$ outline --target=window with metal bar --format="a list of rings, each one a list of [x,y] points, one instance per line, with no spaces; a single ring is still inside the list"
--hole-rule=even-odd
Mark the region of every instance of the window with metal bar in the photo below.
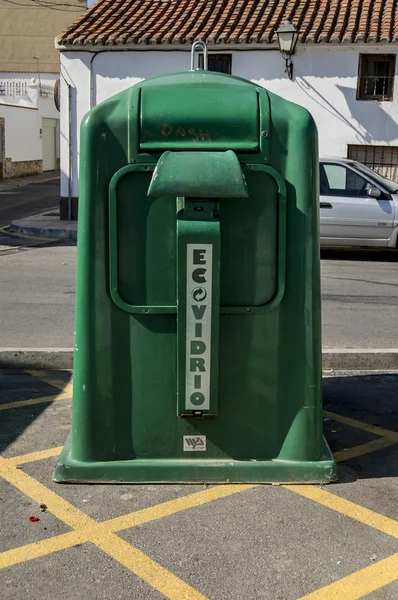
[[[233,73],[232,72],[232,54],[208,54],[208,70],[218,72],[229,74]],[[199,66],[202,70],[204,63],[203,54],[199,54]]]
[[[351,159],[359,162],[370,168],[383,177],[398,183],[398,147],[394,146],[359,145],[348,145],[347,157]]]
[[[369,54],[361,54],[359,58],[359,71],[357,91],[357,100],[364,100],[391,101],[393,97],[396,58],[396,54],[379,54],[375,55]]]

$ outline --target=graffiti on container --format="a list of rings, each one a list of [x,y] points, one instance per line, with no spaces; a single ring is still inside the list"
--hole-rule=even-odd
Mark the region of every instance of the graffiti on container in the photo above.
[[[164,123],[161,132],[164,137],[169,137],[174,133],[174,137],[192,137],[192,141],[195,143],[202,141],[207,141],[211,142],[211,138],[208,130],[197,129],[193,128],[185,128],[181,126],[174,127],[168,123]]]

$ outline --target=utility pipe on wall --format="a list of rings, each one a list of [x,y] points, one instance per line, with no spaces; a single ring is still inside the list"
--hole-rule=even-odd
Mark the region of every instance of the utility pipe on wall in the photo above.
[[[72,128],[72,86],[67,82],[66,82],[68,89],[68,159],[69,163],[68,168],[68,202],[67,215],[68,221],[72,221],[72,146],[71,142]]]

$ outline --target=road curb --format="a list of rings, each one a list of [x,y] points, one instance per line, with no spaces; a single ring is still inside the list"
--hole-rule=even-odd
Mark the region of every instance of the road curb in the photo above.
[[[326,370],[362,370],[379,371],[398,370],[398,349],[324,349],[322,359],[322,368]],[[68,370],[73,368],[73,348],[28,348],[24,349],[0,348],[0,369],[63,369]]]
[[[29,348],[19,349],[8,348],[0,349],[0,368],[5,369],[43,369],[54,370],[63,369],[68,370],[73,368],[73,349],[69,348]]]
[[[398,370],[398,349],[324,349],[322,357],[322,365],[323,369],[340,370],[372,370],[377,371]]]
[[[28,236],[36,237],[57,239],[66,240],[77,241],[77,231],[66,227],[65,228],[57,227],[52,228],[51,226],[49,227],[29,226],[21,225],[16,221],[12,221],[12,232],[19,233]]]

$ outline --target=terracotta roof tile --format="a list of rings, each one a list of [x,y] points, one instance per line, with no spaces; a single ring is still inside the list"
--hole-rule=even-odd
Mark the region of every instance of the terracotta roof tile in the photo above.
[[[394,22],[394,7],[395,3],[394,0],[387,0],[385,3],[384,9],[382,13],[381,28],[381,41],[386,42],[391,38]]]
[[[107,47],[131,44],[172,44],[177,45],[190,44],[196,39],[202,39],[211,44],[269,44],[276,41],[275,31],[289,17],[298,28],[301,43],[335,43],[398,42],[398,0],[99,0],[57,39],[58,45],[71,47],[90,45]]]

